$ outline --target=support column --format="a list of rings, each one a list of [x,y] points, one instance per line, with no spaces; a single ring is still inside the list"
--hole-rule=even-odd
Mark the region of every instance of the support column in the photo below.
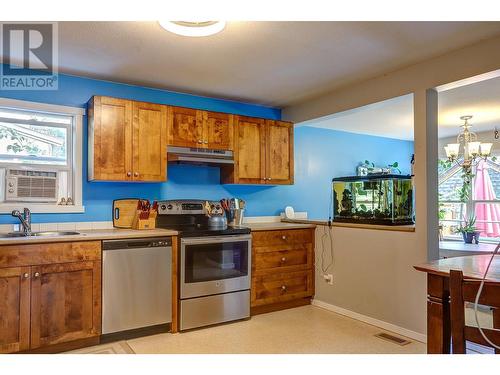
[[[437,169],[438,153],[438,93],[433,89],[414,91],[414,141],[415,159],[414,174],[416,224],[417,241],[419,252],[427,252],[427,260],[434,260],[439,258],[439,249],[438,228],[439,224],[438,215],[438,173]]]

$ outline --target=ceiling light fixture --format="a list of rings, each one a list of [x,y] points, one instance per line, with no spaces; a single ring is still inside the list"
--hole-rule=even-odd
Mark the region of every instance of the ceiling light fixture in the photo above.
[[[184,36],[195,37],[200,37],[212,35],[221,32],[225,27],[226,21],[203,21],[199,22],[189,21],[159,21],[160,26],[162,26],[166,30],[173,33]]]
[[[449,144],[444,147],[447,156],[450,161],[455,163],[470,171],[472,166],[482,159],[486,160],[491,155],[492,143],[484,143],[477,141],[477,134],[469,130],[471,126],[468,122],[473,116],[467,115],[459,118],[465,122],[461,126],[464,130],[457,136],[457,143]],[[461,144],[463,147],[463,157],[459,156]]]

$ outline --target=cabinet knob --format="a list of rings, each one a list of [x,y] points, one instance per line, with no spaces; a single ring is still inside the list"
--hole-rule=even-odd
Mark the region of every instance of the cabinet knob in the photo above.
[[[133,174],[130,172],[131,171],[127,172],[127,177],[129,177]]]
[[[139,175],[139,173],[138,172],[134,172],[134,177],[138,177]]]
[[[268,180],[271,181],[273,179],[269,177]]]
[[[204,144],[208,144],[208,140],[204,140],[203,142]]]
[[[203,142],[204,141],[200,139],[199,141],[198,139],[198,144],[202,144]]]
[[[281,260],[282,263],[285,263],[286,261],[286,257],[282,257]]]
[[[25,273],[21,276],[25,279],[29,278],[29,273]]]
[[[33,276],[34,278],[38,278],[40,275],[40,273],[39,272],[35,272]]]
[[[287,289],[286,285],[282,285],[281,288],[281,289],[284,293]]]
[[[287,238],[284,234],[282,237],[282,240],[286,240]]]

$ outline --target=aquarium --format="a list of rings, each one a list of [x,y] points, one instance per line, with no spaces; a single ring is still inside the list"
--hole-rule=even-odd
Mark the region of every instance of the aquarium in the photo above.
[[[391,225],[404,225],[413,224],[413,186],[411,176],[397,175],[370,175],[366,176],[357,176],[333,178],[333,222],[339,222]]]

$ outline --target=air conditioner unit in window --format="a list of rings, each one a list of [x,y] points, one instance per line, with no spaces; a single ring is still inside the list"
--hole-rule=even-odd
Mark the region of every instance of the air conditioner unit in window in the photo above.
[[[12,169],[7,169],[5,176],[6,180],[5,187],[5,201],[47,202],[57,202],[58,188],[58,172],[54,171],[34,170]]]

